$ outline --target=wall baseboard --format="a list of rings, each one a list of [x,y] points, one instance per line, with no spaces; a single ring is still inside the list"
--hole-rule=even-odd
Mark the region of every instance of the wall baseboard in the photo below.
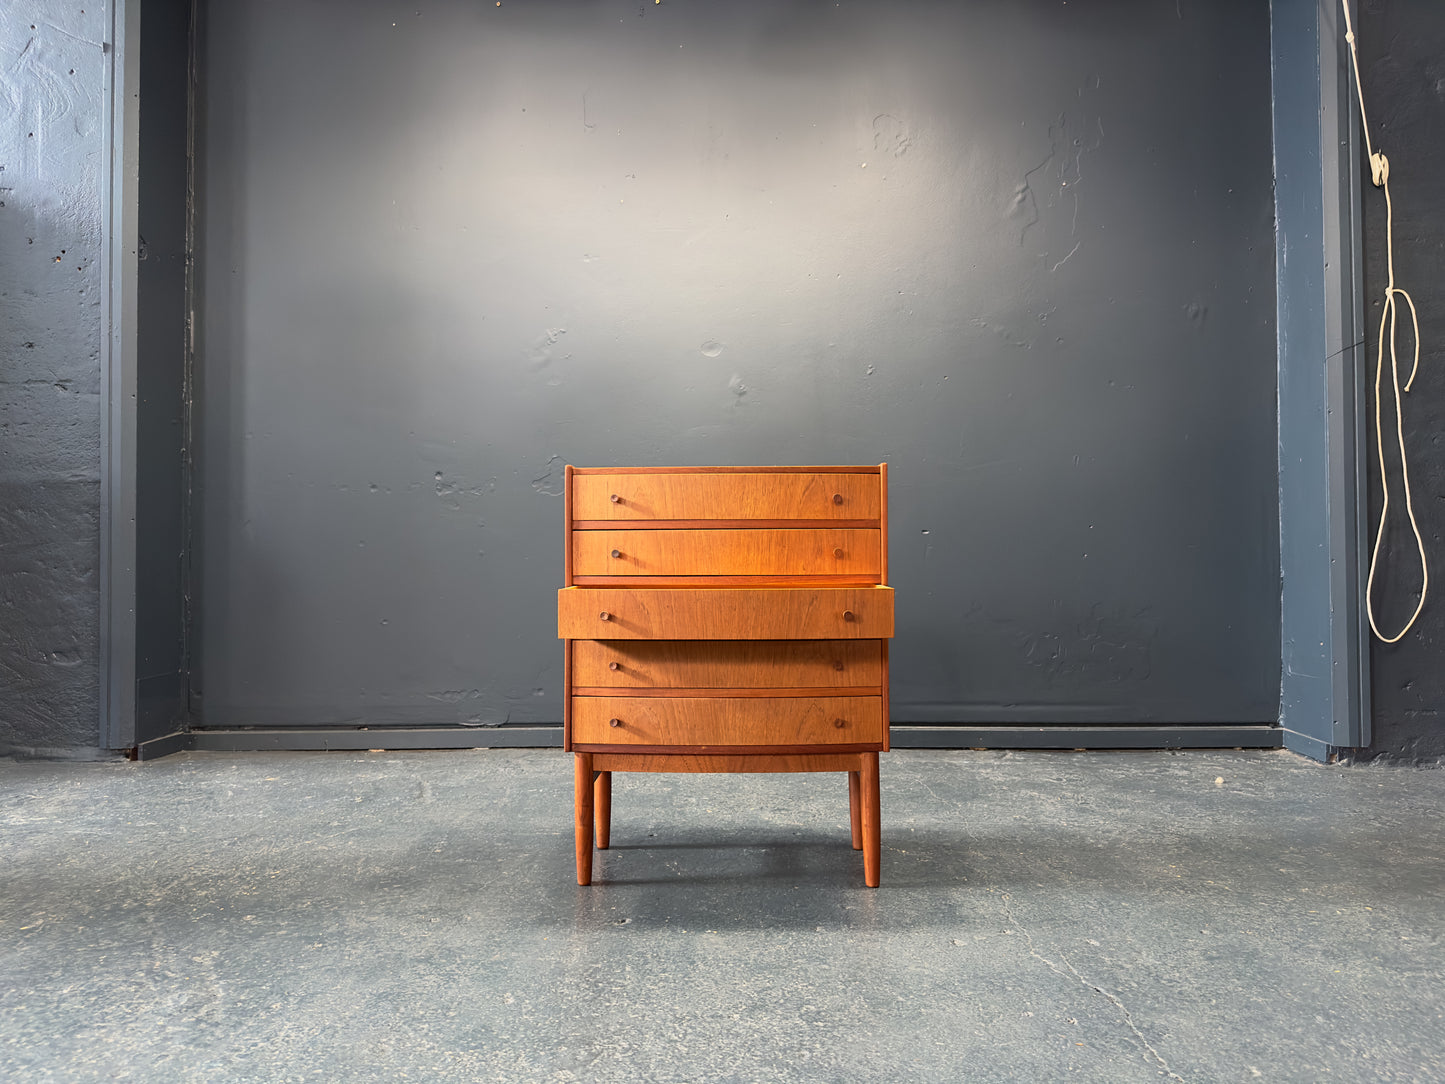
[[[1125,725],[1067,726],[918,726],[894,724],[890,728],[892,748],[1061,750],[1257,748],[1280,748],[1283,732],[1273,723],[1253,724]]]
[[[205,728],[171,734],[136,746],[135,759],[148,760],[182,751],[327,751],[501,748],[561,748],[562,727],[517,725],[492,727],[378,728]],[[1273,723],[1125,726],[929,726],[898,724],[891,727],[891,743],[895,749],[1016,749],[1020,750],[1278,748],[1284,744],[1283,731]]]

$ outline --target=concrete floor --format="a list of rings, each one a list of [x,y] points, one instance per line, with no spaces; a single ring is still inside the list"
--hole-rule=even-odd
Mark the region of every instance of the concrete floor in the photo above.
[[[617,776],[612,850],[600,856],[593,888],[573,884],[570,759],[555,750],[440,753],[188,754],[149,764],[0,763],[0,1072],[5,1081],[996,1081],[1442,1081],[1445,1071],[1445,771],[1384,767],[1322,767],[1280,752],[1064,754],[897,752],[883,756],[884,887],[863,888],[860,856],[849,848],[844,776]]]

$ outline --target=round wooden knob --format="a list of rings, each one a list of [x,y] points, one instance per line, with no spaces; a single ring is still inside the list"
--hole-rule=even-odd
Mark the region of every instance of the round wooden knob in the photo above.
[[[609,721],[609,727],[620,727],[623,725],[622,721],[618,718],[610,718]]]
[[[837,558],[841,558],[844,556],[844,552],[842,548],[835,548],[833,551],[833,555]]]
[[[834,719],[834,724],[835,728],[843,729],[847,725],[845,719],[841,718]]]
[[[842,660],[835,660],[832,667],[837,671],[841,672],[845,669],[845,665]]]
[[[616,661],[612,661],[608,663],[609,670],[616,671],[620,669],[620,664]]]
[[[610,555],[614,559],[620,559],[622,556],[622,552],[616,549],[612,549]]]
[[[836,505],[841,505],[844,501],[844,497],[840,494],[833,494],[833,503]]]
[[[852,622],[856,620],[854,612],[850,610],[846,610],[843,614],[843,619],[848,622]]]
[[[599,613],[599,619],[603,621],[611,621],[612,615],[607,611],[603,611]]]
[[[616,494],[610,494],[610,501],[615,504],[617,503],[621,503],[622,498]]]

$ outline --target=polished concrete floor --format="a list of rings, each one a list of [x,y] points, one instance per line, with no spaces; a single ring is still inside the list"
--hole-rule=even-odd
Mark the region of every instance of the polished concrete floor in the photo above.
[[[573,884],[570,760],[556,750],[434,753],[187,754],[149,764],[0,763],[0,1080],[172,1081],[1417,1081],[1445,1079],[1445,770],[1320,766],[1281,752],[1089,753],[897,752],[883,756],[883,887],[863,888],[860,856],[849,848],[844,776],[617,776],[612,850],[599,857],[595,886]]]

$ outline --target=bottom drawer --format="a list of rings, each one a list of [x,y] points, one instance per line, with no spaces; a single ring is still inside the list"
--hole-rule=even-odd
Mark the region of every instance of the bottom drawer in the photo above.
[[[839,697],[573,697],[572,740],[575,744],[670,746],[721,746],[875,744],[883,741],[882,697],[871,696]]]

